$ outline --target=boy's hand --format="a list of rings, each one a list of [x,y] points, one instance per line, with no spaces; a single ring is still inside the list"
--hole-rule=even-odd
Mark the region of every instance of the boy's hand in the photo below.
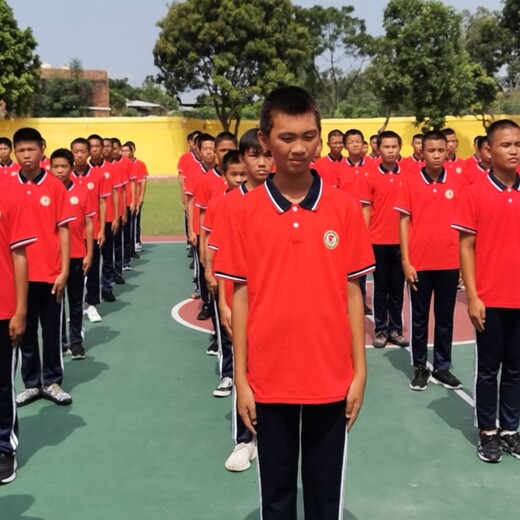
[[[215,277],[210,273],[212,272],[205,271],[205,277],[208,291],[213,295],[216,293],[217,289],[217,281]]]
[[[103,231],[100,231],[97,238],[97,242],[99,247],[101,247],[104,245],[105,241],[105,235]]]
[[[114,234],[118,232],[120,222],[118,221],[120,220],[119,217],[114,217],[114,219],[111,226],[112,233]]]
[[[484,303],[478,298],[472,298],[468,300],[468,313],[472,323],[475,328],[478,332],[483,332],[485,327],[486,309]]]
[[[354,377],[354,378],[348,392],[346,402],[346,416],[348,420],[347,431],[351,429],[356,420],[362,405],[366,380],[365,378],[358,378]]]
[[[135,213],[137,208],[136,209],[136,205],[135,203],[131,203],[129,209],[130,207],[130,211],[132,214]]]
[[[58,303],[61,303],[63,296],[64,290],[67,283],[68,275],[64,273],[60,273],[55,281],[52,289],[51,294],[56,295],[56,299]]]
[[[406,282],[408,283],[410,287],[413,291],[417,291],[417,287],[415,284],[419,281],[417,273],[414,267],[410,264],[404,264],[403,266],[403,270],[405,277]]]
[[[126,210],[121,217],[121,221],[123,225],[125,225],[127,221],[127,215]]]
[[[220,317],[221,323],[224,327],[230,339],[232,339],[232,333],[231,308],[227,305],[223,304],[219,306]]]
[[[11,319],[9,323],[9,333],[11,341],[13,346],[16,347],[21,339],[25,330],[26,320],[25,315],[15,314]]]
[[[86,276],[91,267],[92,263],[92,256],[87,255],[83,260],[82,267],[83,271],[83,275]]]
[[[256,435],[255,427],[257,423],[256,410],[256,406],[253,393],[249,385],[247,383],[239,388],[237,385],[237,410],[243,421],[245,426],[255,435]]]
[[[197,234],[192,231],[190,231],[189,234],[189,242],[195,247],[197,247]]]

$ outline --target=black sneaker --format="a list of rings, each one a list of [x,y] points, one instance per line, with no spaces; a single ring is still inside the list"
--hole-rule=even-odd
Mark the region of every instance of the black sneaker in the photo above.
[[[477,456],[483,461],[490,463],[499,463],[502,459],[502,450],[501,441],[500,437],[498,433],[488,435],[481,433],[479,435],[479,439],[477,449]]]
[[[193,259],[190,263],[188,268],[191,270],[194,269],[194,263]]]
[[[430,379],[432,383],[441,385],[448,389],[454,390],[463,388],[461,381],[456,378],[450,371],[446,370],[433,370]]]
[[[520,459],[520,433],[516,432],[509,434],[500,434],[500,440],[501,446],[504,451],[510,454],[517,459]]]
[[[116,274],[114,277],[114,282],[119,285],[122,285],[126,283],[124,279],[120,274]]]
[[[206,351],[206,354],[210,356],[218,356],[218,350],[219,350],[218,346],[218,342],[216,340],[211,342]]]
[[[198,315],[197,316],[197,320],[206,320],[210,318],[211,316],[211,309],[209,304],[205,303],[204,303]]]
[[[70,348],[71,356],[73,360],[80,360],[85,359],[85,350],[81,342],[79,343],[73,343]]]
[[[15,480],[16,476],[16,472],[17,464],[15,456],[12,454],[8,454],[0,451],[0,485],[7,484]]]
[[[187,256],[189,258],[193,258],[193,249],[190,247],[188,251]]]
[[[428,383],[430,375],[429,369],[424,366],[419,366],[415,368],[414,376],[410,383],[409,387],[413,390],[418,391],[422,391],[426,390]]]
[[[389,342],[397,346],[404,348],[409,346],[409,341],[400,333],[396,331],[391,331],[388,337],[388,342]]]
[[[112,302],[116,301],[116,298],[112,291],[111,290],[109,291],[102,291],[102,300],[106,302]]]
[[[138,252],[134,252],[131,254],[131,258],[138,259],[140,259],[140,256]]]
[[[374,338],[373,343],[374,348],[383,348],[386,346],[388,339],[388,334],[385,332],[378,332],[380,333],[376,333]]]

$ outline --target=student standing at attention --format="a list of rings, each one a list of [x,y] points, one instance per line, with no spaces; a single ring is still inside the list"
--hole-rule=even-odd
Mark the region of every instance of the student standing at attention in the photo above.
[[[494,122],[488,129],[488,141],[493,167],[485,179],[468,187],[459,204],[453,225],[460,233],[460,255],[462,275],[466,289],[469,315],[476,330],[476,347],[475,418],[479,434],[477,454],[481,460],[491,463],[500,462],[504,451],[520,460],[520,435],[517,431],[520,419],[520,273],[518,267],[520,260],[520,178],[517,172],[520,162],[520,127],[510,119]]]
[[[347,430],[355,422],[362,404],[366,379],[363,302],[356,278],[374,270],[373,254],[358,202],[339,190],[326,186],[318,175],[309,168],[320,139],[321,123],[317,102],[300,87],[284,87],[272,91],[264,101],[261,111],[259,140],[263,148],[272,152],[276,166],[276,174],[268,178],[265,184],[238,201],[231,221],[239,225],[231,227],[229,245],[223,253],[220,274],[235,281],[232,308],[232,324],[235,354],[235,377],[239,412],[247,427],[257,435],[262,517],[266,520],[295,520],[297,515],[297,488],[300,451],[306,520],[337,520],[343,513],[343,479]]]

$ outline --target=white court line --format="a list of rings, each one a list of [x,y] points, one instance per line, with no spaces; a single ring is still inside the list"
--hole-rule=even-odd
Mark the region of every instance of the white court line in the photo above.
[[[187,327],[197,331],[209,334],[213,334],[213,331],[211,331],[193,324],[185,320],[181,317],[179,312],[182,307],[193,300],[189,298],[183,301],[182,301],[177,304],[172,308],[171,313],[172,318],[180,324]]]

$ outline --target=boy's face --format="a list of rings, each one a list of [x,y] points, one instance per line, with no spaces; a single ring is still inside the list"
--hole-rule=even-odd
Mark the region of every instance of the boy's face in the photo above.
[[[104,140],[103,143],[102,152],[103,158],[110,161],[112,158],[113,143],[109,140]]]
[[[120,145],[116,143],[112,143],[112,158],[117,159],[119,159],[121,155],[121,149]]]
[[[217,159],[217,164],[222,164],[223,160],[223,158],[229,151],[236,150],[237,148],[234,142],[225,140],[223,141],[222,141],[216,146],[215,151]]]
[[[214,166],[215,160],[215,147],[213,141],[203,141],[200,146],[199,151],[200,156],[201,160],[205,166],[210,167]]]
[[[40,170],[40,163],[43,157],[43,150],[38,143],[31,141],[20,141],[15,146],[15,155],[18,163],[20,164],[22,171],[30,173]]]
[[[6,144],[0,144],[0,161],[4,163],[10,160],[11,150]]]
[[[358,157],[362,154],[363,144],[363,138],[359,135],[348,135],[345,142],[345,147],[350,155]]]
[[[265,181],[272,170],[274,164],[274,160],[271,151],[263,151],[261,148],[258,150],[254,148],[249,148],[242,157],[248,177],[252,179],[256,183],[260,183]]]
[[[64,158],[59,157],[52,159],[51,164],[51,171],[54,176],[64,183],[69,183],[70,177],[72,171],[72,167],[68,161]]]
[[[400,149],[399,143],[397,138],[390,137],[392,138],[383,138],[379,147],[379,152],[384,163],[395,163],[399,157]]]
[[[480,159],[480,161],[487,165],[491,164],[492,162],[491,154],[490,152],[490,148],[488,144],[485,144],[482,148],[478,150],[478,155]]]
[[[86,144],[76,143],[71,146],[71,151],[74,157],[75,165],[81,167],[85,165],[89,156],[88,148]]]
[[[426,167],[434,170],[438,170],[442,168],[447,156],[447,145],[445,141],[441,139],[428,139],[424,144],[424,148],[422,152],[425,161]]]
[[[520,164],[520,130],[513,128],[503,128],[498,130],[493,134],[489,148],[492,162],[495,169],[510,172],[516,170]]]
[[[375,137],[370,140],[370,144],[372,151],[372,153],[376,154],[380,153],[378,151],[377,141],[377,137],[376,139]]]
[[[362,155],[365,156],[368,154],[368,143],[365,143],[364,141],[362,148]]]
[[[134,158],[133,157],[133,153],[131,147],[127,146],[122,146],[121,149],[121,154],[126,157],[130,159]]]
[[[271,151],[278,173],[289,175],[300,175],[309,171],[309,164],[313,159],[320,140],[320,132],[315,114],[311,112],[299,115],[290,115],[279,112],[273,115],[271,132],[267,135],[260,131],[259,138],[262,147]]]
[[[451,156],[455,154],[457,150],[458,146],[458,140],[455,134],[451,134],[446,136],[447,141],[447,145],[448,155]]]
[[[333,157],[339,157],[343,149],[343,139],[341,135],[337,135],[335,136],[331,136],[328,141],[327,144],[330,149],[330,152]]]
[[[414,138],[412,142],[413,154],[414,152],[415,156],[421,156],[422,154],[422,139],[418,138]]]
[[[229,164],[227,169],[225,173],[224,172],[224,177],[230,190],[235,189],[247,180],[247,176],[245,164],[241,163],[239,164]]]
[[[103,144],[97,139],[93,139],[89,141],[90,143],[90,156],[94,161],[98,161],[103,157],[102,152],[103,148]]]

